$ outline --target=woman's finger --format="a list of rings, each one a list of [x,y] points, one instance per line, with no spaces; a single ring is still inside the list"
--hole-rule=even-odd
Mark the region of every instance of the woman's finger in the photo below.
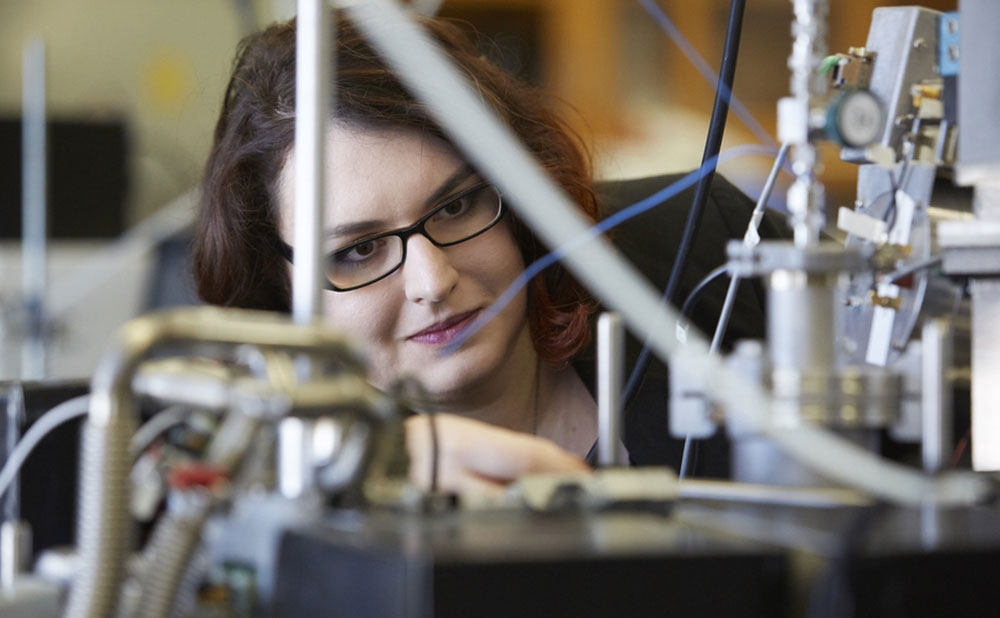
[[[452,491],[479,491],[496,490],[504,484],[530,473],[572,473],[585,472],[590,469],[581,458],[567,452],[548,440],[452,415],[442,414],[435,417],[438,447],[438,488]],[[407,448],[411,459],[410,480],[425,489],[430,487],[433,451],[430,422],[426,416],[417,416],[407,420]]]

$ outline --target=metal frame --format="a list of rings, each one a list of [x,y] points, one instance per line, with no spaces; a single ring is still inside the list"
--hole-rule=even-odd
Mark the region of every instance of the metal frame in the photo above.
[[[714,397],[794,457],[824,476],[896,502],[907,503],[976,501],[990,492],[988,481],[974,476],[935,479],[880,458],[814,425],[783,431],[766,421],[774,402],[760,387],[726,369],[720,359],[710,356],[707,342],[701,336],[691,336],[684,345],[676,340],[677,313],[660,302],[659,294],[601,237],[580,244],[579,239],[589,237],[589,226],[566,195],[548,178],[513,134],[497,120],[457,69],[400,7],[388,0],[349,4],[346,14],[380,52],[414,94],[423,101],[450,139],[507,195],[520,218],[550,247],[578,246],[564,256],[564,264],[610,308],[618,312],[633,332],[649,337],[651,349],[666,362],[683,349],[692,369],[706,376],[706,387]],[[546,208],[529,208],[530,204],[546,204]]]

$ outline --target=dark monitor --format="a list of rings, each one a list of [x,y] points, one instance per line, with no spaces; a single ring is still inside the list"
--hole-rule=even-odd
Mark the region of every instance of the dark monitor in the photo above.
[[[128,143],[125,125],[121,120],[106,121],[51,120],[48,124],[48,237],[56,239],[114,238],[121,234],[125,226],[125,203],[128,186],[127,163]],[[22,163],[21,150],[22,142],[20,118],[0,118],[0,239],[19,239],[21,235]]]

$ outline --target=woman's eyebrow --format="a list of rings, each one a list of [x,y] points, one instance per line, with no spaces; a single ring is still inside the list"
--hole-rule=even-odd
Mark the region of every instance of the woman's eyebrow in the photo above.
[[[425,201],[424,205],[428,208],[435,205],[450,194],[468,178],[476,173],[473,167],[466,163],[461,166],[446,179]],[[361,236],[386,229],[388,223],[383,220],[363,220],[338,225],[327,230],[327,237],[331,239],[339,237],[354,236]]]
[[[327,237],[331,238],[362,235],[377,231],[385,228],[388,224],[383,220],[362,220],[338,225],[332,228],[327,231]]]
[[[438,187],[425,201],[424,205],[428,208],[435,205],[454,191],[465,180],[476,173],[474,169],[470,164],[466,163],[461,166]]]

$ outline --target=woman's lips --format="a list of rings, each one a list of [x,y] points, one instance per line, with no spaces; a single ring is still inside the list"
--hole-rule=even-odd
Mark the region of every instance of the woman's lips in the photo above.
[[[437,323],[426,329],[408,337],[408,340],[423,344],[436,345],[446,345],[455,339],[462,331],[479,313],[480,308],[472,311],[457,315]]]

